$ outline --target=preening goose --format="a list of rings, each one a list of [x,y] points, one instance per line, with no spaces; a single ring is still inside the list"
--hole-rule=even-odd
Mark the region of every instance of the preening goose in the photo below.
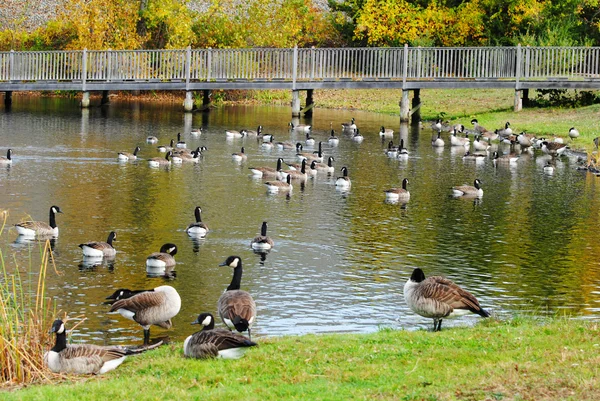
[[[335,134],[335,132],[332,128],[331,131],[330,136],[328,139],[328,144],[331,146],[338,146],[339,144],[339,139]]]
[[[58,319],[53,322],[51,332],[56,333],[56,339],[54,347],[44,355],[44,362],[52,372],[59,373],[90,374],[103,374],[116,368],[125,360],[126,356],[140,353],[157,347],[161,345],[162,341],[152,345],[137,349],[122,347],[101,346],[88,344],[81,344],[71,345],[67,344],[66,331],[65,325],[62,320]]]
[[[271,178],[275,178],[278,176],[278,172],[282,169],[283,158],[278,158],[277,161],[276,168],[268,167],[249,167],[249,170],[251,170],[253,176],[258,177]]]
[[[240,163],[247,160],[247,156],[245,153],[245,149],[246,148],[242,147],[240,152],[238,153],[232,153],[232,160],[236,162]]]
[[[260,235],[255,237],[251,242],[251,248],[256,251],[266,251],[271,250],[274,245],[273,241],[267,234],[267,223],[268,222],[264,221],[261,226],[261,231]]]
[[[233,268],[233,277],[230,284],[218,300],[218,311],[221,318],[225,325],[232,330],[235,328],[238,332],[248,331],[249,338],[251,339],[251,328],[256,318],[256,308],[255,301],[249,293],[240,289],[242,273],[242,259],[238,256],[231,256],[218,266],[228,266]]]
[[[196,148],[198,149],[191,151],[191,153],[180,153],[179,158],[184,162],[197,163],[199,162],[201,153],[200,148]]]
[[[166,166],[171,164],[170,158],[172,155],[172,151],[168,151],[165,156],[164,158],[158,157],[149,159],[147,164],[151,167],[155,167]]]
[[[433,139],[432,140],[432,146],[435,147],[444,147],[445,143],[443,139],[441,137],[441,133],[442,132],[438,131],[437,135],[438,136]]]
[[[348,170],[345,166],[341,168],[342,176],[343,177],[338,177],[335,182],[336,187],[340,189],[345,189],[350,188],[351,184],[351,180],[348,176]]]
[[[399,201],[408,202],[410,198],[410,193],[407,189],[408,179],[404,178],[402,182],[402,188],[392,188],[385,191],[386,201],[391,202],[397,202]]]
[[[146,260],[146,264],[147,268],[172,269],[176,264],[174,256],[177,252],[177,245],[170,243],[166,243],[161,247],[159,252],[155,252],[149,255]]]
[[[6,157],[0,157],[0,165],[7,165],[12,164],[12,149],[9,149],[8,148]]]
[[[152,291],[146,291],[138,293],[128,298],[118,300],[112,304],[110,312],[118,312],[124,317],[134,321],[141,325],[144,331],[144,344],[149,343],[150,335],[150,325],[157,325],[168,330],[172,325],[171,319],[178,314],[181,307],[181,299],[175,288],[166,285],[154,288]]]
[[[579,132],[575,127],[571,127],[569,130],[568,134],[569,136],[572,140],[578,137],[579,137],[580,133]]]
[[[187,234],[191,237],[198,237],[202,238],[206,236],[209,230],[208,226],[202,222],[201,215],[201,207],[197,206],[194,210],[195,222],[190,224],[186,229]]]
[[[385,138],[392,138],[393,136],[394,131],[391,129],[386,129],[383,125],[382,127],[381,125],[379,134],[382,139]]]
[[[292,184],[291,183],[292,175],[288,174],[285,182],[277,180],[278,181],[269,181],[265,182],[266,187],[267,185],[267,190],[269,193],[286,192],[292,192],[293,188]]]
[[[92,257],[99,258],[103,257],[110,258],[114,257],[116,255],[116,251],[112,244],[112,243],[116,238],[116,234],[113,230],[109,234],[106,242],[90,242],[79,244],[79,246],[82,250],[85,257]]]
[[[186,148],[187,146],[185,142],[181,140],[181,133],[178,133],[177,136],[177,140],[176,147],[182,149]]]
[[[157,150],[160,152],[167,152],[173,150],[174,145],[174,141],[172,138],[169,145],[161,145],[157,147]]]
[[[198,317],[192,324],[199,324],[203,326],[203,329],[187,337],[184,342],[183,347],[184,355],[188,357],[202,359],[214,358],[235,359],[241,358],[249,347],[259,345],[245,337],[227,330],[214,328],[214,318],[212,314],[208,313],[202,313]]]
[[[423,272],[420,268],[416,268],[407,282],[404,287],[404,297],[408,305],[412,311],[422,316],[434,319],[434,324],[433,331],[440,331],[443,318],[449,317],[453,315],[465,314],[470,312],[475,313],[483,317],[490,317],[489,313],[480,307],[479,303],[473,295],[460,287],[450,280],[439,276],[433,276],[426,279]]]
[[[142,149],[138,146],[136,146],[136,147],[133,152],[134,153],[123,152],[119,152],[118,155],[118,160],[122,161],[135,160],[137,159],[137,153]]]
[[[27,221],[15,224],[15,227],[19,235],[31,237],[36,236],[58,236],[59,230],[56,224],[55,218],[57,213],[63,213],[58,206],[51,206],[49,212],[49,224],[39,221]]]
[[[453,196],[458,197],[462,196],[471,197],[483,197],[483,191],[481,188],[481,181],[478,179],[474,179],[474,186],[470,186],[466,185],[452,187]]]

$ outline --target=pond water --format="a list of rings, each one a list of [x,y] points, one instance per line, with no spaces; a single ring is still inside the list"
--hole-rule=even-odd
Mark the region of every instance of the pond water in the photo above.
[[[13,166],[0,168],[0,207],[9,210],[9,225],[30,217],[47,222],[49,206],[58,205],[65,212],[57,217],[60,234],[54,245],[56,269],[48,272],[47,291],[60,311],[87,318],[75,335],[97,343],[123,343],[141,340],[141,328],[117,314],[109,314],[103,299],[117,288],[152,288],[166,283],[178,289],[184,303],[171,331],[152,328],[152,336],[166,333],[179,341],[197,328],[188,324],[202,311],[216,312],[216,301],[231,279],[231,269],[217,266],[230,255],[240,255],[244,264],[242,287],[253,294],[259,311],[254,333],[259,336],[333,332],[372,332],[383,326],[408,329],[429,327],[432,321],[413,314],[405,303],[401,291],[414,266],[423,268],[426,275],[445,275],[473,293],[483,306],[501,317],[523,311],[553,314],[563,310],[578,318],[600,317],[600,245],[598,239],[600,211],[600,179],[577,171],[572,160],[561,158],[552,177],[544,173],[545,156],[524,154],[515,167],[463,162],[461,148],[431,148],[431,129],[414,127],[402,131],[410,155],[407,161],[388,158],[378,134],[380,125],[393,129],[396,142],[400,131],[399,117],[359,112],[317,109],[312,119],[300,122],[314,125],[313,136],[326,142],[331,123],[342,140],[335,149],[324,144],[324,155],[334,155],[337,177],[342,166],[348,166],[353,187],[346,193],[335,190],[335,177],[320,176],[294,189],[290,196],[268,194],[262,180],[250,178],[248,166],[274,166],[278,157],[295,162],[295,151],[264,150],[255,139],[225,140],[225,129],[255,129],[260,124],[279,141],[303,141],[303,134],[289,131],[290,107],[222,107],[205,114],[183,114],[180,105],[113,101],[111,106],[80,111],[75,100],[16,97],[11,111],[0,111],[0,153],[13,148]],[[139,144],[142,159],[159,156],[155,146],[144,141],[151,134],[165,144],[180,131],[189,147],[208,147],[200,163],[154,169],[145,161],[118,163],[117,151],[131,151]],[[40,244],[20,241],[13,228],[0,237],[5,263],[13,271],[17,264],[23,273],[39,258]],[[167,241],[178,245],[176,279],[146,276],[145,258]],[[117,257],[112,265],[84,265],[79,243],[93,240],[104,241],[111,230],[117,231]],[[249,248],[251,239],[259,233],[262,220],[267,222],[276,247],[263,260]],[[480,201],[451,198],[451,185],[472,184],[476,177],[483,182],[484,196]],[[203,208],[202,218],[212,230],[204,240],[194,241],[185,232],[197,204]],[[410,201],[407,205],[385,203],[383,190],[401,183],[403,178],[409,178]],[[365,140],[359,145],[340,133],[339,127],[354,116]],[[248,161],[237,165],[230,156],[244,145]],[[480,318],[468,316],[443,325],[470,324]],[[189,134],[191,128],[203,127],[204,133],[196,138]]]

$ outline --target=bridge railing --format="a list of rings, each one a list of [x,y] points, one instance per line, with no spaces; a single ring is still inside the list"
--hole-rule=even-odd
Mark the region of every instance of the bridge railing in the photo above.
[[[416,47],[385,48],[235,49],[130,50],[84,51],[0,52],[0,81],[159,81],[163,82],[176,81],[263,80],[302,81],[351,80],[363,81],[376,80],[486,80],[600,79],[600,47],[492,47],[434,48]]]

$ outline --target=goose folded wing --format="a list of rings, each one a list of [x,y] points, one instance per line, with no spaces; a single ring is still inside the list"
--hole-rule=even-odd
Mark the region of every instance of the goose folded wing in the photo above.
[[[120,358],[126,356],[127,352],[125,349],[115,348],[114,347],[108,348],[90,345],[72,345],[61,351],[61,357],[66,360],[75,360],[84,359],[89,361],[98,363],[101,365],[105,362]]]
[[[470,293],[460,287],[450,280],[440,276],[429,277],[435,284],[438,299],[443,302],[446,303],[455,309],[467,309],[475,313],[479,312],[481,308],[476,298]]]
[[[146,310],[149,308],[161,306],[165,301],[165,294],[161,292],[143,292],[132,297],[116,301],[111,307],[110,312],[116,311],[120,309],[126,309],[132,312],[136,313],[139,311]]]
[[[254,343],[245,337],[229,331],[225,330],[215,329],[210,331],[206,333],[210,335],[209,342],[217,347],[218,350],[222,350],[241,347],[254,345]]]

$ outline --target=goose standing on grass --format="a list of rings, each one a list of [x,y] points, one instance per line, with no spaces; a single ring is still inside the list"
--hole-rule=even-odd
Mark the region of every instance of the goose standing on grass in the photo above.
[[[569,130],[568,134],[569,136],[572,140],[576,139],[580,135],[578,130],[574,127],[571,127]]]
[[[116,234],[113,230],[109,234],[106,242],[88,242],[80,244],[79,245],[83,252],[84,257],[104,258],[112,258],[116,256],[116,251],[112,244],[116,238]]]
[[[402,188],[392,188],[384,191],[387,202],[396,202],[400,201],[404,202],[408,202],[410,198],[410,193],[407,189],[408,179],[404,178],[402,182]]]
[[[262,177],[265,178],[276,178],[279,172],[282,168],[283,158],[278,158],[277,161],[276,168],[268,167],[249,167],[252,173],[252,175],[258,178]]]
[[[273,241],[267,234],[267,223],[268,222],[264,221],[261,226],[261,231],[260,235],[255,237],[251,242],[251,247],[254,251],[258,251],[262,252],[270,250],[274,245]]]
[[[469,197],[483,197],[483,191],[481,188],[481,181],[478,179],[474,179],[474,186],[470,186],[466,185],[452,187],[453,196],[458,197],[462,196]]]
[[[151,167],[157,167],[170,165],[171,163],[170,157],[173,155],[172,151],[168,151],[170,152],[167,152],[164,158],[159,157],[155,158],[152,158],[148,160],[148,165]]]
[[[391,129],[387,129],[383,126],[381,126],[380,129],[379,134],[382,139],[389,138],[393,138],[393,133],[395,132]]]
[[[56,338],[54,347],[44,355],[44,362],[52,372],[59,373],[90,374],[103,374],[116,368],[125,360],[126,356],[140,353],[157,347],[161,345],[162,341],[146,347],[136,349],[124,347],[101,346],[88,344],[67,344],[66,331],[65,324],[61,319],[56,319],[52,326],[51,332],[56,334]]]
[[[236,162],[240,163],[247,160],[247,156],[245,153],[245,149],[246,148],[242,147],[240,152],[238,153],[232,153],[232,160]]]
[[[432,139],[432,146],[435,147],[444,147],[445,143],[443,139],[441,137],[441,133],[442,132],[438,131],[437,136]]]
[[[500,136],[504,136],[505,137],[509,136],[513,134],[513,131],[511,127],[510,126],[510,122],[507,121],[504,126],[505,127],[496,131]]]
[[[199,324],[203,326],[202,330],[191,335],[186,338],[183,345],[183,350],[186,357],[202,359],[216,358],[231,359],[238,359],[242,357],[247,349],[258,344],[241,335],[232,332],[227,330],[214,328],[214,318],[212,314],[208,313],[202,313],[198,317],[192,324]]]
[[[152,272],[156,269],[167,273],[171,272],[175,268],[176,262],[174,256],[177,252],[177,245],[170,243],[166,243],[161,247],[159,252],[155,252],[149,255],[146,259],[146,267],[148,272],[152,271]]]
[[[433,276],[426,278],[422,269],[416,268],[407,282],[404,287],[404,297],[406,302],[412,311],[424,317],[433,318],[434,322],[433,331],[441,331],[442,319],[456,315],[466,314],[470,312],[477,314],[483,317],[488,317],[491,315],[486,310],[482,309],[476,298],[470,293],[460,287],[450,280],[439,276]]]
[[[172,325],[171,319],[178,314],[181,307],[181,299],[175,288],[166,285],[154,288],[152,291],[144,291],[125,299],[120,299],[111,305],[110,312],[118,312],[124,317],[134,321],[141,325],[144,331],[144,344],[148,344],[150,339],[150,325],[157,325],[168,330]]]
[[[278,181],[268,181],[264,183],[266,184],[268,193],[278,193],[276,192],[288,193],[292,192],[293,188],[291,183],[292,175],[288,174],[285,182],[277,180]]]
[[[208,226],[202,222],[201,215],[201,207],[197,205],[194,210],[195,222],[190,224],[186,229],[186,233],[191,237],[200,237],[202,238],[206,236],[209,230]]]
[[[335,135],[335,131],[332,129],[331,128],[330,136],[328,139],[328,144],[333,147],[334,146],[338,146],[339,144],[339,138]]]
[[[345,166],[341,168],[342,176],[343,177],[338,177],[335,182],[335,184],[336,188],[343,189],[347,189],[351,187],[351,181],[349,177],[348,176],[348,170]]]
[[[0,157],[0,165],[7,165],[12,164],[12,149],[8,149],[7,152],[6,156]]]
[[[248,330],[248,335],[251,340],[251,328],[255,321],[256,317],[256,308],[255,301],[249,293],[240,289],[242,274],[242,259],[238,256],[230,256],[218,266],[228,266],[233,268],[233,276],[230,284],[218,300],[218,311],[221,319],[230,330],[236,329],[240,333]]]
[[[137,153],[142,149],[138,146],[136,146],[136,147],[133,152],[134,153],[123,152],[119,152],[118,155],[118,160],[122,161],[135,160],[137,159]]]
[[[174,146],[174,141],[175,140],[171,139],[169,145],[161,145],[157,147],[157,149],[158,151],[163,153],[165,152],[172,151]]]
[[[39,221],[27,221],[15,224],[15,227],[19,235],[30,237],[39,236],[52,236],[57,237],[59,233],[59,230],[56,223],[56,213],[62,213],[61,209],[57,206],[51,206],[49,212],[49,224]]]

